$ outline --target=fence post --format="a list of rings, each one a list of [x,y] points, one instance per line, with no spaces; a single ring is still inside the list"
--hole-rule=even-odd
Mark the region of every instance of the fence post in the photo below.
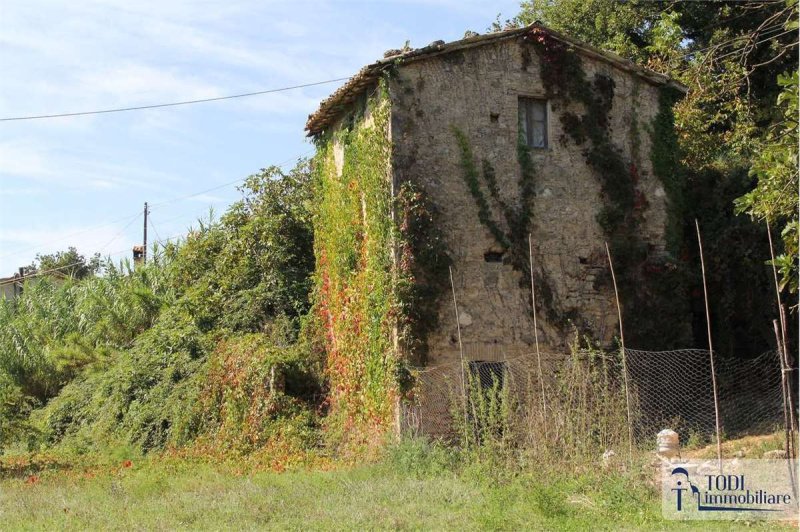
[[[464,415],[464,433],[465,443],[468,442],[467,432],[468,426],[467,403],[465,376],[465,362],[460,327],[459,314],[454,283],[452,269],[450,265],[449,270],[450,281],[453,299],[457,329],[457,334],[459,347],[461,367],[460,377],[461,377],[462,398]]]
[[[782,380],[784,391],[784,406],[787,411],[787,456],[790,458],[795,458],[794,440],[795,429],[793,403],[791,393],[791,386],[789,382],[787,373],[792,369],[789,361],[785,311],[781,301],[775,258],[774,249],[769,220],[766,220],[767,231],[774,285],[775,289],[778,314],[778,322],[774,323],[778,350],[781,361],[782,376]]]
[[[703,252],[699,223],[697,219],[695,219],[696,230],[698,239],[699,251],[701,263],[701,269],[703,284],[704,298],[706,318],[712,383],[715,414],[717,449],[718,461],[720,472],[722,469],[720,424],[718,399],[714,358],[711,330],[710,315],[706,279]]]
[[[632,467],[633,443],[633,433],[631,415],[626,356],[623,328],[622,314],[619,296],[614,269],[609,247],[606,241],[605,245],[610,268],[615,295],[616,304],[618,312],[621,352],[623,370],[624,384],[626,403],[626,410],[629,438],[629,461]]]
[[[545,438],[548,434],[546,416],[546,398],[541,361],[540,350],[538,338],[538,333],[535,288],[533,266],[532,236],[529,232],[529,252],[530,274],[532,303],[534,334],[535,346],[537,358],[538,372],[538,377],[540,382],[541,390],[542,420],[544,426]]]

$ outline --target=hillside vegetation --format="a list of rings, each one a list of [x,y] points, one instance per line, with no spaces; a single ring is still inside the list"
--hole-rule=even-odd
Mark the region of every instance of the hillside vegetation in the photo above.
[[[303,161],[288,175],[273,167],[247,179],[241,188],[243,195],[219,220],[201,221],[181,243],[155,248],[147,265],[105,264],[103,275],[61,281],[43,276],[39,282],[28,282],[21,298],[0,304],[0,445],[31,451],[49,448],[83,452],[123,445],[145,452],[207,439],[220,449],[250,451],[276,435],[305,446],[315,427],[314,409],[319,398],[319,364],[298,339],[302,317],[309,307],[310,276],[313,268],[313,242],[309,207],[311,187],[307,163]]]

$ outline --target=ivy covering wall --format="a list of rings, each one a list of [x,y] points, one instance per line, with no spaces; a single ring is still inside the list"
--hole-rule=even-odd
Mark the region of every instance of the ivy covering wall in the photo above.
[[[409,383],[408,365],[425,361],[427,333],[436,328],[439,298],[446,284],[449,261],[436,219],[437,213],[423,189],[409,182],[399,184],[393,191],[391,174],[390,101],[385,79],[368,99],[363,113],[350,117],[338,131],[317,139],[317,154],[314,162],[317,206],[314,217],[316,268],[315,319],[324,343],[329,391],[328,434],[333,441],[349,445],[370,445],[377,442],[392,427],[397,401]]]
[[[478,210],[478,220],[491,234],[506,255],[504,261],[508,263],[517,271],[523,273],[520,277],[520,288],[529,294],[531,277],[528,237],[530,233],[535,195],[535,167],[533,159],[520,130],[517,141],[516,150],[520,172],[517,184],[518,190],[518,205],[511,205],[502,198],[494,167],[488,159],[481,159],[481,171],[478,170],[472,148],[466,134],[456,126],[451,127],[459,148],[462,177]],[[537,285],[538,299],[552,324],[566,334],[572,316],[556,308],[550,278],[545,271],[534,271],[533,276]],[[503,224],[493,217],[493,211],[499,211],[504,219]],[[484,187],[489,193],[489,198],[484,193]]]
[[[640,348],[665,349],[687,345],[690,341],[687,324],[690,316],[686,291],[686,268],[676,260],[682,244],[683,184],[672,111],[677,93],[669,88],[662,89],[659,96],[659,109],[650,128],[652,145],[651,158],[654,174],[661,182],[667,196],[666,254],[654,255],[641,236],[644,214],[650,204],[638,187],[641,177],[638,123],[631,124],[632,156],[628,159],[611,138],[610,113],[614,105],[615,85],[613,78],[599,73],[590,80],[584,71],[581,58],[568,46],[541,29],[534,29],[528,37],[540,60],[543,84],[566,133],[564,141],[570,140],[583,149],[584,158],[599,182],[602,202],[597,219],[611,250],[619,280],[629,344]],[[608,283],[611,276],[599,277],[599,283]],[[632,118],[638,120],[634,100]]]
[[[329,389],[329,433],[332,438],[352,442],[355,436],[363,443],[384,433],[393,418],[395,399],[398,394],[396,374],[399,358],[394,344],[395,328],[392,312],[395,305],[392,248],[393,229],[390,178],[389,101],[384,89],[379,91],[368,100],[364,117],[356,117],[351,125],[317,140],[317,153],[314,163],[317,205],[315,214],[316,296],[315,310],[324,335]],[[344,155],[341,173],[337,170],[335,150]]]

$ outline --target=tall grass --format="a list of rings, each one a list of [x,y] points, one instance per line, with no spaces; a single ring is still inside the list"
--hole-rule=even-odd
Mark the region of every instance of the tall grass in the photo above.
[[[451,398],[453,423],[461,449],[472,453],[475,459],[501,459],[509,463],[542,462],[567,464],[574,466],[599,462],[604,452],[611,450],[621,456],[628,452],[628,426],[624,391],[621,385],[621,369],[617,356],[581,345],[576,341],[568,355],[554,365],[551,377],[545,377],[546,411],[542,407],[541,394],[542,387],[534,367],[525,359],[505,362],[503,376],[478,377],[471,371],[465,371],[466,400],[456,397]]]
[[[145,267],[133,269],[126,262],[118,266],[108,265],[106,276],[77,280],[70,279],[61,281],[45,278],[27,283],[21,297],[0,302],[0,372],[20,388],[21,393],[40,403],[52,397],[83,368],[106,360],[113,351],[128,347],[136,336],[151,326],[162,308],[176,300],[168,281],[169,271],[165,254],[159,254]]]

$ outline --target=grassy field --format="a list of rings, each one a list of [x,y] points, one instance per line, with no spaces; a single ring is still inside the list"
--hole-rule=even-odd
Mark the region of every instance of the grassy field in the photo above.
[[[500,474],[485,465],[465,466],[454,463],[450,457],[424,455],[425,450],[414,449],[391,456],[376,464],[320,470],[242,472],[232,465],[217,465],[179,460],[144,460],[90,468],[53,469],[34,474],[8,474],[0,482],[0,521],[4,530],[31,529],[298,529],[483,529],[584,530],[736,529],[752,528],[752,524],[709,523],[691,524],[662,521],[656,492],[641,478],[637,480],[618,474]]]

